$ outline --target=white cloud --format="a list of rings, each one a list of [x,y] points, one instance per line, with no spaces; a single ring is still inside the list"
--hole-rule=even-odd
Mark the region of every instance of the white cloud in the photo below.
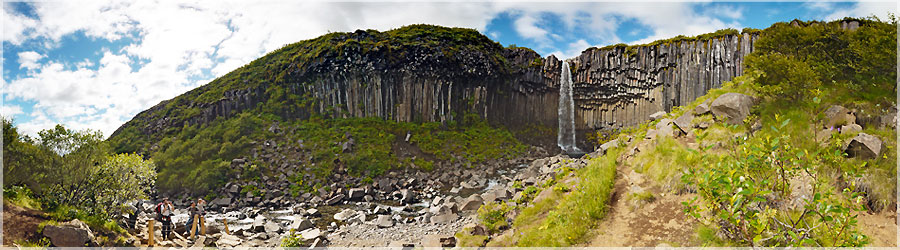
[[[558,50],[550,53],[560,59],[567,59],[576,57],[581,54],[584,50],[593,46],[583,39],[579,40],[568,44],[565,51],[560,51]]]
[[[3,117],[12,117],[19,114],[22,114],[23,112],[20,106],[16,105],[6,105],[6,104],[1,107],[0,108],[0,114],[1,112]]]
[[[3,2],[2,15],[0,15],[0,23],[2,23],[2,42],[9,42],[13,45],[19,45],[27,38],[25,32],[33,28],[37,25],[37,21],[20,14],[14,12],[12,9],[11,3]]]
[[[883,20],[888,20],[888,14],[891,13],[897,14],[898,6],[896,2],[857,2],[850,8],[835,9],[829,14],[825,15],[825,21],[838,20],[847,17],[866,17],[874,15]]]
[[[32,70],[37,68],[41,65],[37,62],[45,56],[33,51],[26,51],[24,52],[17,53],[18,57],[19,68],[24,68],[30,70]]]

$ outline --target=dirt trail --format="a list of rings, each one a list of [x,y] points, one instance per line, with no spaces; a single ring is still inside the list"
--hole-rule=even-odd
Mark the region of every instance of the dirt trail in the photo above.
[[[40,239],[42,236],[37,233],[38,224],[48,219],[43,212],[13,205],[4,202],[3,213],[3,240],[2,245],[8,247],[13,246],[14,242],[26,240],[34,241]]]
[[[661,245],[678,246],[689,246],[694,240],[694,234],[695,220],[682,212],[682,202],[690,199],[690,195],[676,195],[664,192],[658,187],[653,186],[642,174],[634,172],[628,164],[618,166],[617,176],[609,213],[598,228],[599,235],[595,236],[587,246],[613,247],[622,246],[649,247]],[[654,194],[655,199],[648,203],[629,200],[628,196],[633,192],[641,192],[642,189]]]

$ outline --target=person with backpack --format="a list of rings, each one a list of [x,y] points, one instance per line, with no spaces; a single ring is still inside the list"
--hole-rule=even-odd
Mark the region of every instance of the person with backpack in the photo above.
[[[171,217],[174,212],[174,207],[167,197],[165,197],[162,202],[158,203],[156,207],[157,216],[157,220],[162,224],[161,230],[162,234],[164,240],[167,240],[172,230],[172,222]]]

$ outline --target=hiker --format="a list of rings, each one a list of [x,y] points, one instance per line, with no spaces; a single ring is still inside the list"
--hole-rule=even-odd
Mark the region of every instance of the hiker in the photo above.
[[[167,240],[172,230],[172,222],[171,217],[174,211],[174,207],[167,197],[165,197],[162,202],[158,203],[156,207],[157,216],[157,220],[161,222],[162,226],[161,229],[162,235],[164,240]]]
[[[189,215],[188,220],[186,226],[186,235],[190,235],[190,231],[195,215],[198,216],[199,220],[195,229],[194,235],[199,235],[201,226],[204,221],[203,217],[205,214],[205,209],[204,207],[206,203],[201,197],[196,201],[191,203],[189,210]]]

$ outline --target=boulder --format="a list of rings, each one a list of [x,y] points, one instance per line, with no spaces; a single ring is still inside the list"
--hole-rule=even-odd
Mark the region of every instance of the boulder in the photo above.
[[[847,134],[851,133],[858,132],[862,131],[862,127],[860,125],[856,124],[847,124],[849,125],[845,125],[841,126],[840,131],[841,134]]]
[[[655,113],[654,113],[649,116],[649,119],[652,121],[658,120],[667,114],[663,111],[659,111]]]
[[[320,238],[322,235],[321,231],[317,228],[312,228],[301,232],[301,238],[305,241],[309,241],[315,239]]]
[[[325,204],[331,206],[329,205],[334,205],[341,201],[342,201],[345,196],[342,194],[338,194],[334,196],[325,201]]]
[[[265,219],[261,217],[257,217],[251,225],[249,231],[254,232],[264,232],[266,223],[265,224]]]
[[[673,137],[674,135],[674,130],[672,127],[673,120],[667,118],[666,119],[662,119],[657,123],[656,128],[656,136],[660,136]]]
[[[72,219],[74,220],[58,225],[49,225],[45,226],[42,233],[45,237],[49,238],[53,246],[60,247],[84,247],[87,245],[93,245],[94,235],[88,226],[84,223],[77,219]]]
[[[306,214],[312,216],[317,216],[319,215],[319,211],[318,210],[314,208],[311,208],[306,210]]]
[[[236,236],[228,234],[222,234],[219,238],[215,243],[216,247],[221,248],[230,248],[235,247],[239,245],[243,242],[243,240]]]
[[[223,207],[228,206],[230,206],[232,203],[232,199],[229,197],[224,197],[222,198],[218,198],[211,201],[212,204],[218,205]]]
[[[693,120],[693,116],[689,112],[685,112],[684,114],[676,119],[675,118],[674,124],[681,130],[683,134],[689,134],[691,131],[691,121]]]
[[[393,220],[390,215],[379,215],[376,219],[375,224],[380,228],[385,228],[392,227],[394,224]]]
[[[340,221],[342,222],[347,220],[356,215],[356,211],[355,211],[351,209],[345,209],[340,212],[335,214],[334,214],[333,218],[338,221]]]
[[[442,213],[431,216],[430,221],[434,224],[439,224],[448,223],[458,218],[458,214],[450,212],[444,212],[446,213]]]
[[[316,238],[312,244],[310,245],[309,249],[320,248],[324,248],[325,246],[324,240],[321,238]]]
[[[295,218],[290,227],[290,228],[295,230],[298,231],[303,231],[307,229],[311,228],[314,226],[312,222],[308,219],[304,218]]]
[[[273,221],[269,221],[264,225],[264,229],[266,233],[281,233],[282,229],[280,225],[277,223]]]
[[[348,192],[348,196],[347,196],[349,200],[359,200],[363,198],[366,195],[365,190],[364,188],[351,188]]]
[[[611,148],[618,147],[619,145],[619,141],[618,139],[614,139],[605,143],[600,146],[599,151],[605,154],[607,150],[608,150]]]
[[[702,103],[693,109],[693,114],[696,115],[701,115],[706,114],[710,112],[710,109],[707,103]]]
[[[479,208],[483,205],[483,200],[480,195],[476,194],[472,194],[472,195],[465,199],[462,204],[464,204],[460,208],[460,210],[467,211],[473,210],[477,210]]]
[[[726,120],[726,122],[733,125],[742,124],[744,119],[750,114],[750,108],[753,104],[753,98],[747,95],[736,93],[725,93],[714,100],[711,104],[711,110],[717,120]]]
[[[842,106],[837,105],[833,105],[825,111],[825,121],[824,128],[832,128],[850,124],[855,124],[856,118],[854,114],[848,109]]]
[[[852,158],[871,159],[877,158],[879,156],[882,145],[882,141],[878,138],[874,136],[864,133],[860,133],[843,146],[843,150]]]

